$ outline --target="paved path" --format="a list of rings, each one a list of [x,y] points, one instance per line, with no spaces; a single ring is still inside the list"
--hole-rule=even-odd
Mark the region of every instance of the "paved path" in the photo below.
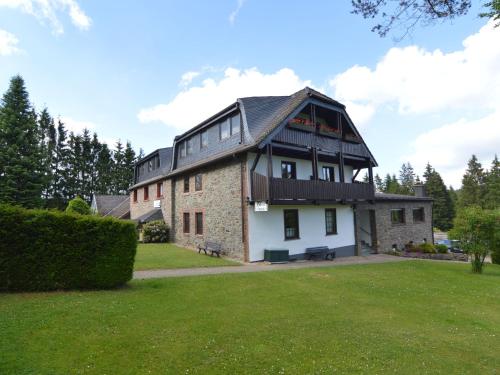
[[[191,276],[236,273],[243,273],[269,271],[287,270],[305,268],[330,267],[353,264],[365,264],[394,262],[410,260],[410,258],[398,257],[389,255],[377,254],[376,255],[344,257],[338,258],[333,261],[299,261],[291,263],[281,264],[253,263],[240,266],[208,267],[189,268],[179,269],[168,269],[137,271],[134,272],[134,279],[144,279]]]

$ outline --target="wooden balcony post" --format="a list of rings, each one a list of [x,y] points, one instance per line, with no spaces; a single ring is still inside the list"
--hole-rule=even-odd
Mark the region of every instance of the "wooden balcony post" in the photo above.
[[[313,180],[318,180],[318,156],[317,149],[314,147],[311,148],[312,162],[312,172]]]
[[[369,169],[368,167],[369,178],[369,182],[372,186],[374,184],[373,173],[373,171],[371,162],[370,160]]]
[[[273,177],[272,155],[272,145],[270,142],[267,147],[267,196],[270,202],[272,200],[270,187],[271,181]]]

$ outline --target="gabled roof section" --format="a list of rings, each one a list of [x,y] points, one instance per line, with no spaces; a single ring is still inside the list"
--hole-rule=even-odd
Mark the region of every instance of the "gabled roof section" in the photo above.
[[[97,213],[103,216],[111,216],[119,218],[126,216],[130,209],[129,200],[129,195],[96,195],[94,196]]]

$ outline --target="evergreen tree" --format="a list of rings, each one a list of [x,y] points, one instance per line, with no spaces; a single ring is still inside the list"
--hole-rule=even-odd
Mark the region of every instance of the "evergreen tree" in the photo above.
[[[461,208],[475,205],[479,206],[483,206],[484,186],[484,172],[480,162],[478,160],[474,154],[468,162],[468,167],[462,179],[462,185],[459,204]]]
[[[119,139],[116,143],[114,152],[113,153],[113,158],[114,162],[113,169],[112,194],[120,194],[121,189],[122,185],[122,182],[124,178],[123,174],[125,162],[124,161],[124,152],[123,145]]]
[[[68,160],[67,133],[63,122],[59,119],[58,121],[56,143],[54,157],[51,168],[52,172],[52,178],[50,194],[51,198],[47,204],[49,207],[63,209],[66,205],[66,183],[68,178],[67,175],[67,169],[66,165]]]
[[[381,178],[377,173],[374,178],[374,181],[377,192],[383,192],[384,190],[384,186],[383,182]]]
[[[99,156],[102,146],[98,139],[97,133],[94,133],[91,144],[91,166],[92,164],[90,179],[90,188],[91,194],[95,194],[97,188],[99,177],[97,166]]]
[[[428,162],[424,175],[425,181],[425,188],[427,195],[433,199],[433,225],[443,231],[447,231],[451,229],[454,216],[454,207],[449,193],[439,173],[433,169]]]
[[[136,157],[135,152],[132,147],[130,142],[128,140],[124,151],[124,163],[122,175],[123,177],[122,184],[120,187],[120,194],[127,194],[128,188],[133,184],[134,174],[134,165],[136,161]]]
[[[29,101],[29,96],[24,81],[21,76],[16,76],[11,79],[9,88],[4,95],[0,104],[0,201],[8,203],[21,205],[29,208],[34,207],[40,207],[42,203],[41,199],[43,184],[40,168],[40,157],[39,136],[36,115]]]
[[[53,176],[52,164],[55,157],[56,139],[56,134],[54,122],[47,109],[45,107],[40,114],[38,121],[39,136],[40,142],[40,160],[39,158],[41,172],[43,181],[43,194],[44,202],[46,202],[50,195]]]
[[[114,164],[111,151],[105,142],[101,146],[96,164],[97,179],[95,189],[95,194],[108,194],[112,193],[113,189],[113,178]]]
[[[94,163],[93,164],[92,145],[92,140],[88,129],[85,129],[80,137],[81,143],[81,150],[80,159],[77,161],[80,166],[80,184],[81,188],[80,195],[88,204],[91,200],[92,196],[92,182],[93,184],[92,178]]]
[[[401,180],[400,193],[402,194],[413,195],[414,193],[415,177],[415,173],[413,168],[409,162],[407,163],[402,165],[400,172],[400,182]]]
[[[491,166],[489,171],[486,175],[484,180],[485,184],[484,203],[484,207],[488,209],[495,209],[500,208],[500,163],[496,154]]]

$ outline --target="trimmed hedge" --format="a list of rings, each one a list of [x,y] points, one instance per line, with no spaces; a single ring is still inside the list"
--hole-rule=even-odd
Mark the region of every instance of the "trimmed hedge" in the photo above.
[[[80,289],[113,288],[124,284],[132,278],[137,243],[134,223],[111,218],[67,214],[55,211],[39,210],[31,210],[15,207],[0,205],[0,291],[42,291],[60,289]]]

